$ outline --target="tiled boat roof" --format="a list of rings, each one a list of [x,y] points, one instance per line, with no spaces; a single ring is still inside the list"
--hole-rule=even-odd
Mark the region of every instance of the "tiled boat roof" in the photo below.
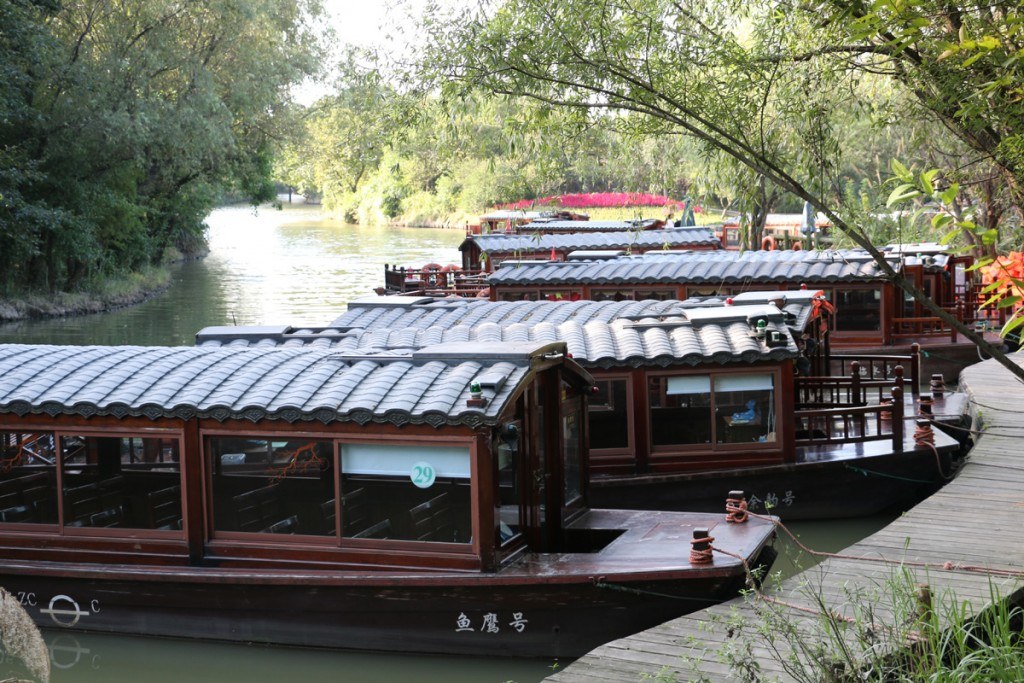
[[[679,283],[776,283],[873,282],[885,280],[884,275],[866,252],[855,250],[831,251],[749,251],[743,252],[717,250],[698,252],[653,252],[636,256],[626,256],[611,260],[591,261],[519,263],[513,266],[501,267],[487,279],[493,285],[564,285],[579,284],[604,285]],[[893,259],[890,263],[895,268],[899,268],[899,260]]]
[[[629,230],[626,225],[622,230],[610,232],[578,232],[534,235],[526,234],[492,234],[468,236],[459,249],[464,250],[470,244],[476,244],[482,252],[490,254],[511,254],[517,252],[546,251],[553,248],[557,250],[592,250],[625,249],[636,247],[651,249],[666,247],[720,245],[720,240],[709,229],[693,227],[681,228],[668,228],[661,230]]]
[[[639,231],[651,229],[662,222],[657,219],[617,220],[613,221],[569,220],[538,218],[527,224],[518,226],[517,231],[528,234],[531,230],[545,232],[581,233],[599,231],[609,232],[614,231]]]
[[[330,327],[297,329],[284,327],[262,333],[251,328],[208,328],[197,334],[197,344],[204,346],[307,346],[383,352],[448,342],[495,343],[566,341],[569,353],[584,367],[656,366],[783,360],[797,356],[797,348],[788,327],[802,318],[805,326],[814,302],[802,293],[781,309],[766,303],[730,307],[702,302],[654,301],[596,302],[494,302],[466,299],[440,299],[408,297],[379,297],[357,300]],[[757,318],[766,320],[768,333],[763,340],[753,335]],[[777,333],[774,343],[768,341],[773,331]]]
[[[421,348],[414,352],[353,355],[333,349],[277,347],[257,348],[133,347],[0,345],[0,413],[92,416],[97,415],[161,417],[300,421],[422,423],[438,426],[446,424],[475,426],[494,423],[519,385],[530,376],[532,359],[549,352],[565,350],[562,344],[503,344],[500,348],[477,343],[470,346],[454,344]],[[505,381],[484,389],[485,408],[467,407],[470,383],[484,376],[502,376]]]

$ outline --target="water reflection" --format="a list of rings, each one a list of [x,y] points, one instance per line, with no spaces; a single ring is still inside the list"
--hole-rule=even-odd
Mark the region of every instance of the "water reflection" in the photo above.
[[[150,683],[179,683],[183,681],[218,683],[251,683],[269,681],[294,681],[304,683],[367,683],[403,681],[434,681],[478,683],[515,681],[521,683],[539,681],[552,673],[553,661],[485,659],[342,653],[318,650],[279,648],[78,633],[46,630],[43,634],[51,654],[51,682],[56,683],[101,683],[139,681]],[[20,677],[31,680],[17,660],[3,655],[0,679]]]
[[[458,262],[462,231],[349,225],[324,219],[317,208],[289,207],[280,212],[271,208],[231,207],[215,210],[207,220],[211,252],[207,258],[176,267],[170,289],[146,302],[110,313],[0,325],[0,342],[32,343],[173,345],[193,343],[195,333],[203,327],[212,325],[297,324],[326,325],[338,315],[349,300],[372,293],[372,289],[383,284],[383,265]]]

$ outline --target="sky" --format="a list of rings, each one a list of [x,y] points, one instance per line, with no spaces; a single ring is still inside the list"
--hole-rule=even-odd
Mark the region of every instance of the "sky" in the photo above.
[[[330,49],[333,55],[339,55],[346,46],[372,47],[379,46],[386,49],[390,44],[399,44],[400,40],[394,36],[388,26],[396,22],[407,26],[411,24],[408,14],[420,11],[425,5],[427,0],[323,0],[328,22],[336,37]],[[295,97],[301,103],[307,105],[329,91],[326,85],[307,82],[295,89]]]

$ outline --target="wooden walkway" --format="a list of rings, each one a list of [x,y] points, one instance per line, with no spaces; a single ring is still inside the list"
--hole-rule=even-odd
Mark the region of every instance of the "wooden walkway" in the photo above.
[[[837,632],[854,653],[864,653],[866,639],[885,652],[903,646],[916,607],[914,595],[922,583],[929,585],[935,605],[964,605],[975,615],[991,603],[994,595],[1016,597],[1024,585],[1024,414],[1024,386],[993,360],[964,369],[959,386],[971,399],[971,414],[986,433],[972,450],[957,478],[886,528],[769,591],[771,602],[750,597],[737,599],[602,646],[545,680],[558,683],[651,681],[826,680],[830,665],[815,657],[814,649],[819,643],[834,642]],[[828,629],[822,607],[839,616]],[[787,625],[795,629],[793,638],[782,636]],[[894,602],[891,585],[903,586]],[[1024,365],[1024,355],[1016,354],[1015,362]]]

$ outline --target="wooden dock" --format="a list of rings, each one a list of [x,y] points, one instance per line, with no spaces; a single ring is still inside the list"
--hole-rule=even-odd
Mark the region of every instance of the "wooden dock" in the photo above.
[[[602,646],[546,679],[554,683],[580,683],[584,681],[762,681],[826,680],[843,665],[823,660],[818,645],[842,639],[858,662],[866,650],[889,652],[903,648],[919,626],[914,619],[920,604],[914,597],[927,584],[938,615],[944,612],[938,605],[961,605],[975,615],[991,604],[994,598],[1018,597],[1024,578],[1024,385],[993,360],[968,367],[961,376],[960,388],[968,394],[975,423],[986,431],[953,481],[887,527],[821,563],[765,591],[769,599],[746,596]],[[1024,354],[1015,354],[1015,362],[1024,365]]]

